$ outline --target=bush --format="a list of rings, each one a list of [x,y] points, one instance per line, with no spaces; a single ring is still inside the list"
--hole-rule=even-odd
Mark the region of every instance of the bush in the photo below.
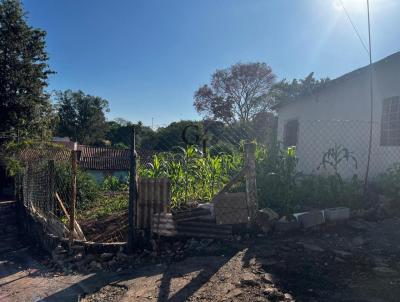
[[[385,172],[379,175],[376,180],[377,185],[379,192],[380,193],[386,196],[392,200],[393,201],[400,201],[400,164],[396,164],[391,167]]]
[[[94,178],[84,171],[77,169],[77,208],[84,208],[86,207],[95,201],[99,194],[99,188]],[[71,168],[70,164],[66,163],[58,163],[55,165],[56,183],[56,190],[64,202],[67,207],[71,198]]]
[[[257,184],[259,196],[259,203],[261,207],[270,207],[284,215],[297,210],[299,207],[298,200],[296,196],[296,186],[301,174],[297,172],[297,164],[298,160],[296,156],[295,147],[288,148],[287,150],[281,150],[278,145],[268,149],[265,147],[259,146],[256,154],[257,166]]]
[[[103,191],[111,191],[115,192],[120,191],[127,191],[129,188],[129,178],[127,178],[123,180],[120,179],[115,176],[107,176],[103,181],[101,187]]]
[[[340,206],[346,206],[352,208],[358,208],[362,206],[363,196],[363,183],[355,176],[349,180],[344,180],[336,175],[323,176],[319,175],[307,175],[302,177],[296,189],[296,195],[303,210],[313,208],[326,208]]]
[[[328,150],[324,155],[320,167],[326,168],[328,166],[333,167],[334,173],[328,176],[314,175],[316,174],[305,175],[297,171],[297,166],[296,149],[293,147],[283,150],[278,146],[273,146],[268,149],[264,147],[258,147],[257,156],[257,184],[259,196],[259,203],[261,207],[270,207],[277,211],[282,215],[314,208],[322,208],[338,206],[347,206],[353,208],[357,208],[362,206],[363,196],[363,184],[355,175],[349,180],[343,180],[338,171],[338,165],[353,162],[356,164],[356,160],[352,153],[342,146],[338,145]]]

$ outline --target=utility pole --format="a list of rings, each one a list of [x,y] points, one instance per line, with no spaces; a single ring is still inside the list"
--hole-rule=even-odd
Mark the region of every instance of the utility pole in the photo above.
[[[137,190],[136,153],[135,146],[136,141],[135,136],[135,128],[133,125],[131,137],[130,160],[130,166],[129,189],[129,194],[128,217],[128,253],[132,253],[136,245],[136,232],[135,228],[136,220],[136,214]]]
[[[365,177],[364,190],[364,194],[365,192],[366,194],[369,175],[370,162],[371,156],[373,129],[373,105],[374,99],[373,76],[373,70],[372,57],[371,34],[370,9],[369,0],[366,0],[367,4],[368,22],[368,28],[369,50],[369,65],[370,99],[370,119],[369,140],[368,151],[367,164]]]

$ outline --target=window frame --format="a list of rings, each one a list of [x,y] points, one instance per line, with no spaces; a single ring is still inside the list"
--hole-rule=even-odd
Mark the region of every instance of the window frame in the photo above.
[[[283,134],[283,143],[284,147],[297,146],[299,139],[299,119],[297,118],[293,118],[285,121],[284,125]],[[295,142],[295,144],[289,144],[287,143],[288,139],[288,131],[290,131],[290,129],[288,128],[291,123],[293,123],[296,122],[296,131],[294,135],[296,137],[293,139]]]
[[[392,96],[382,100],[382,109],[380,129],[380,146],[387,147],[393,147],[400,146],[400,96]]]

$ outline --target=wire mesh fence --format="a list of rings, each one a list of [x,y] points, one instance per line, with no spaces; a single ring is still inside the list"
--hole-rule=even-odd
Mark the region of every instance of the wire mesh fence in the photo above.
[[[299,123],[297,133],[296,156],[298,157],[298,170],[306,174],[317,173],[332,173],[335,168],[342,177],[347,178],[357,175],[360,179],[364,179],[368,165],[368,157],[370,137],[370,123],[365,121],[339,120],[330,120],[326,121],[320,120],[300,120]],[[382,133],[380,123],[374,122],[372,126],[371,149],[369,168],[369,180],[373,181],[376,177],[400,161],[400,141],[395,141],[390,145],[382,145]],[[334,154],[337,158],[330,156],[329,161],[324,167],[323,163],[325,157],[326,160],[330,149],[336,150],[339,154]],[[284,128],[285,122],[282,122],[281,126],[278,130],[278,140],[284,141]],[[346,150],[351,153],[351,157],[346,157]]]
[[[144,201],[135,209],[136,213],[145,212],[146,216],[136,216],[136,221],[147,220],[146,229],[150,228],[153,223],[147,219],[161,209],[152,205],[163,204],[162,212],[185,217],[179,213],[190,211],[193,219],[200,215],[211,217],[213,226],[244,222],[254,215],[254,207],[249,205],[249,198],[255,200],[257,196],[249,196],[249,188],[253,186],[253,193],[258,195],[259,207],[268,206],[283,214],[288,210],[295,210],[306,201],[308,207],[318,207],[329,204],[322,201],[329,198],[330,205],[345,204],[344,200],[361,196],[361,185],[367,169],[370,123],[359,121],[301,121],[297,123],[295,152],[290,155],[285,144],[285,120],[276,128],[260,130],[253,126],[235,125],[228,126],[209,122],[188,124],[173,135],[159,135],[155,144],[142,143],[145,138],[140,132],[136,135],[137,151],[138,200]],[[82,234],[74,234],[87,240],[106,242],[127,241],[129,221],[128,217],[131,153],[133,149],[109,147],[78,146],[78,167],[76,175],[76,221]],[[24,205],[59,220],[68,230],[73,193],[72,182],[71,149],[28,148],[19,155],[24,164],[22,183]],[[369,171],[371,181],[399,162],[400,153],[397,141],[393,140],[392,145],[382,144],[381,125],[374,123],[372,129],[372,141]],[[164,191],[166,187],[155,187],[150,199],[143,195],[148,189],[140,187],[147,179],[152,183],[168,180],[168,192]],[[254,166],[250,175],[244,146],[248,142],[257,142],[257,148],[254,152]],[[357,176],[357,187],[352,190],[349,186],[323,180],[333,175],[339,175],[344,182]],[[196,226],[184,217],[185,222],[179,221],[178,226],[185,230]],[[253,184],[248,180],[257,179]],[[199,223],[209,224],[209,220]],[[309,178],[313,175],[321,178]]]

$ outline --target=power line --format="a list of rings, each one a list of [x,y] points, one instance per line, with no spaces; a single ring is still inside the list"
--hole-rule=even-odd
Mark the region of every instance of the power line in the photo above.
[[[357,28],[352,20],[350,15],[345,7],[343,2],[342,0],[338,0],[340,3],[351,25],[353,29],[360,41],[364,49],[367,53],[369,56],[370,54],[370,53],[367,46],[366,45],[357,29]]]

